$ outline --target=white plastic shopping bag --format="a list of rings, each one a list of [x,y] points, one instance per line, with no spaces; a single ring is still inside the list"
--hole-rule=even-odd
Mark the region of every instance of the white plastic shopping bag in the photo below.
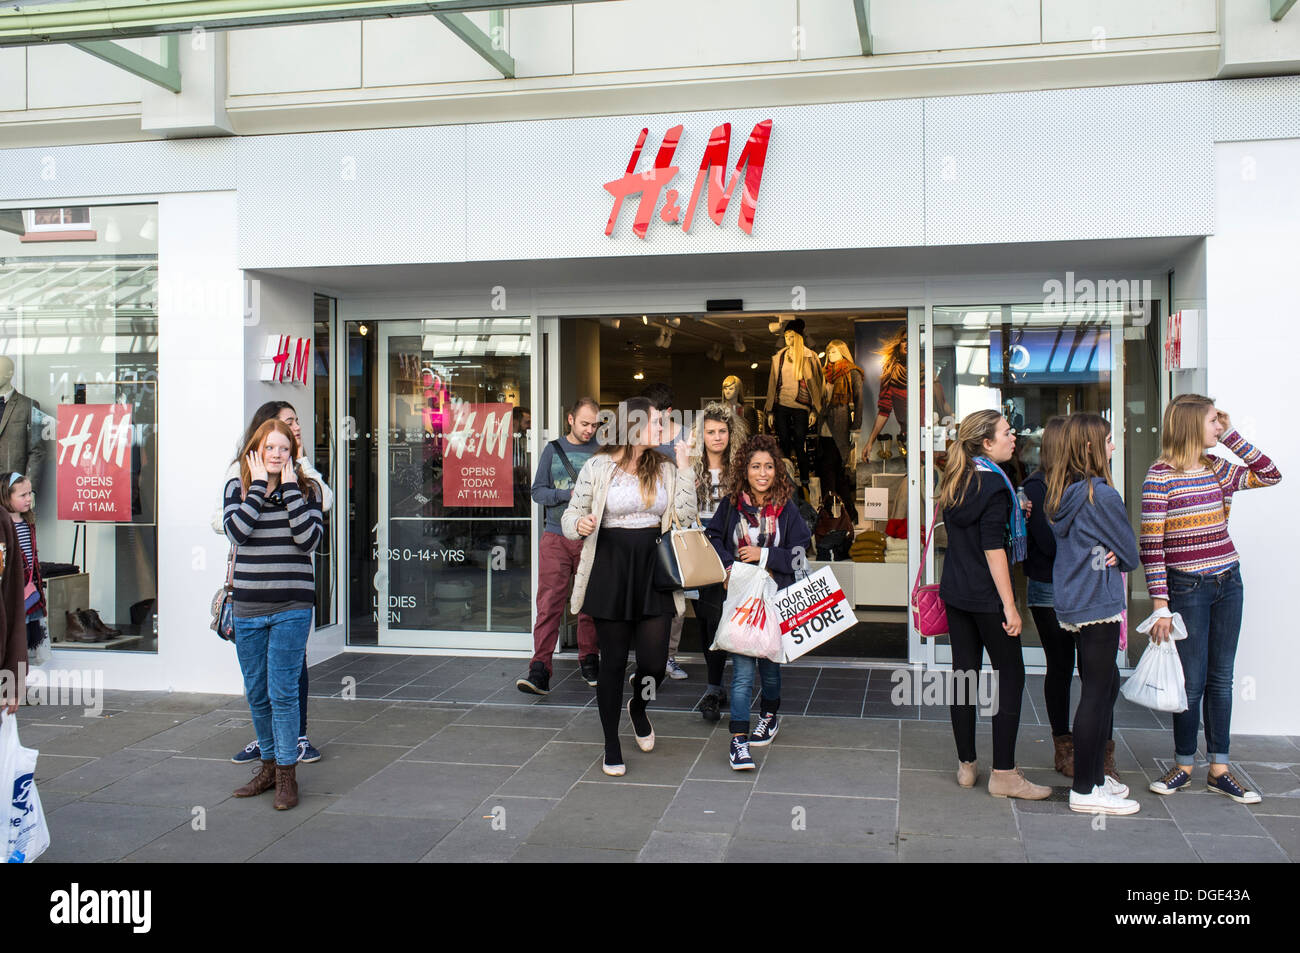
[[[1183,669],[1173,640],[1167,640],[1161,643],[1149,642],[1133,673],[1120,689],[1123,696],[1134,703],[1159,711],[1178,713],[1186,711],[1188,706]]]
[[[827,566],[777,592],[774,604],[779,616],[786,662],[791,661],[824,644],[832,637],[856,625],[857,619],[831,568]]]
[[[5,819],[6,842],[4,848],[5,861],[11,863],[32,862],[50,846],[49,832],[34,780],[38,750],[22,747],[18,737],[16,715],[2,714],[0,720],[0,781],[6,794],[0,813]]]
[[[779,616],[772,603],[777,591],[776,582],[765,569],[738,561],[733,563],[720,623],[711,648],[747,656],[765,658],[779,663],[784,660]]]

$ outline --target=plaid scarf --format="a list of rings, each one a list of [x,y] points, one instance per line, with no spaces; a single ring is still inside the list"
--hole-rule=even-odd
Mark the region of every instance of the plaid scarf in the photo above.
[[[1012,501],[1009,523],[1007,529],[1013,562],[1023,562],[1026,557],[1027,545],[1027,525],[1016,492],[1004,470],[985,457],[974,457],[974,463],[977,470],[995,473],[1002,479],[1011,495]]]
[[[751,500],[747,492],[741,492],[738,513],[743,518],[736,523],[734,546],[738,550],[740,546],[751,545],[747,527],[758,527],[757,543],[752,544],[762,548],[776,546],[779,540],[778,519],[781,509],[770,502],[763,505],[761,511]]]

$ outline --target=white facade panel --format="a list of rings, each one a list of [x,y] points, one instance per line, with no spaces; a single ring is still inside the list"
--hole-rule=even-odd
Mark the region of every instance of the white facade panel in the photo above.
[[[143,195],[186,191],[234,189],[235,183],[237,140],[216,138],[103,144],[94,146],[64,146],[0,151],[0,201],[122,195]]]
[[[1110,38],[1155,36],[1214,32],[1217,28],[1217,0],[1146,0],[1136,3],[1131,0],[1041,0],[1043,42],[1085,41],[1102,42]],[[1262,5],[1256,5],[1254,13],[1267,19]]]
[[[239,142],[240,258],[252,267],[281,267],[312,264],[352,264],[363,260],[391,263],[461,260],[465,246],[465,127],[450,126],[319,134],[249,137]]]
[[[506,12],[507,35],[509,39],[507,50],[515,60],[517,78],[571,74],[574,68],[573,47],[573,8],[569,6],[549,6],[532,9],[511,9]]]
[[[1300,705],[1295,694],[1293,673],[1300,668],[1300,642],[1288,636],[1294,627],[1286,594],[1294,588],[1293,552],[1300,499],[1300,456],[1294,447],[1289,373],[1281,365],[1300,348],[1292,290],[1287,286],[1300,254],[1300,236],[1294,226],[1300,219],[1300,140],[1223,144],[1216,148],[1218,222],[1215,235],[1207,240],[1207,299],[1208,391],[1243,434],[1276,462],[1284,478],[1279,485],[1236,494],[1232,505],[1230,531],[1240,556],[1245,598],[1242,633],[1236,658],[1232,731],[1246,733],[1295,733],[1300,730]],[[1251,159],[1252,175],[1241,174]]]
[[[70,45],[64,43],[27,47],[28,109],[82,106],[140,102],[144,80]],[[126,39],[117,42],[125,49],[157,60],[159,44],[158,39]]]
[[[966,0],[875,0],[870,6],[870,21],[874,54],[883,54],[1032,44],[1040,42],[1040,13],[1038,0],[988,0],[974,4]],[[852,8],[852,4],[846,1],[845,6]]]
[[[334,23],[312,24],[256,29],[241,29],[228,32],[228,91],[231,96],[302,91],[357,88],[361,86],[361,20]]]
[[[467,257],[472,260],[648,255],[921,244],[924,203],[921,173],[921,101],[871,103],[623,118],[613,117],[545,123],[486,124],[468,127]],[[737,226],[742,186],[738,184],[719,227],[709,218],[701,196],[690,231],[664,222],[658,213],[666,196],[662,194],[644,240],[633,235],[638,195],[625,201],[611,237],[604,234],[614,201],[603,185],[623,176],[642,127],[650,129],[636,172],[652,167],[665,131],[678,122],[685,127],[672,163],[680,168],[668,186],[677,190],[683,218],[712,129],[723,123],[731,123],[730,174],[755,123],[771,118],[773,127],[751,236]]]
[[[1279,76],[1244,79],[1213,84],[1218,97],[1214,138],[1216,142],[1276,138],[1300,138],[1300,76]]]
[[[572,8],[575,67],[578,73],[591,73],[723,64],[795,60],[794,31],[797,21],[796,0],[747,0],[743,5],[723,0],[623,0],[617,3],[578,4]]]
[[[953,244],[1207,234],[1213,230],[1213,171],[1211,149],[1215,97],[1211,84],[1165,84],[930,99],[926,101],[926,243]]]
[[[853,3],[843,3],[838,0],[801,0],[799,7],[799,25],[802,29],[800,58],[805,60],[822,58],[862,56],[861,45]],[[870,62],[863,59],[862,66],[871,66]]]
[[[502,75],[436,18],[430,17],[361,20],[363,48],[363,85],[370,87],[426,84],[477,80],[500,79]],[[476,13],[468,16],[486,35],[489,31],[488,14]]]
[[[0,111],[13,110],[18,111],[27,109],[27,54],[25,48],[0,48]]]

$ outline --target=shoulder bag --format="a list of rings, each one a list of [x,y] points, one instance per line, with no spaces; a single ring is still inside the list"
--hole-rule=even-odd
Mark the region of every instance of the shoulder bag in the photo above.
[[[911,595],[911,602],[914,626],[922,637],[932,637],[947,634],[949,629],[945,606],[939,592],[940,588],[939,584],[920,585],[924,570],[926,557],[937,523],[939,508],[936,504],[921,556],[920,564]]]
[[[234,642],[233,603],[234,592],[233,577],[236,549],[232,544],[228,557],[226,580],[213,597],[211,605],[211,628],[223,640]]]
[[[669,501],[672,515],[670,528],[659,537],[654,575],[654,588],[661,592],[696,589],[723,582],[727,575],[720,558],[701,527],[682,528],[677,517],[675,495],[676,469],[670,488]]]

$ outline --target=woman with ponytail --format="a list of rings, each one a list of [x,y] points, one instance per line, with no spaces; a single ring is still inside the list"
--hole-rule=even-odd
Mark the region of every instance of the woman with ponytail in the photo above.
[[[966,698],[953,697],[950,712],[959,757],[958,784],[970,789],[977,781],[975,704],[971,687],[977,684],[983,653],[987,650],[997,681],[997,711],[992,720],[993,740],[993,768],[988,787],[990,795],[1038,800],[1048,797],[1052,788],[1030,783],[1016,765],[1015,752],[1025,674],[1020,642],[1022,623],[1015,601],[1009,565],[1024,560],[1027,549],[1027,527],[1013,488],[999,465],[1012,457],[1016,439],[1008,421],[995,410],[974,412],[961,422],[956,442],[950,446],[938,499],[949,538],[940,584],[940,594],[946,606],[953,661],[954,687],[966,685]]]

